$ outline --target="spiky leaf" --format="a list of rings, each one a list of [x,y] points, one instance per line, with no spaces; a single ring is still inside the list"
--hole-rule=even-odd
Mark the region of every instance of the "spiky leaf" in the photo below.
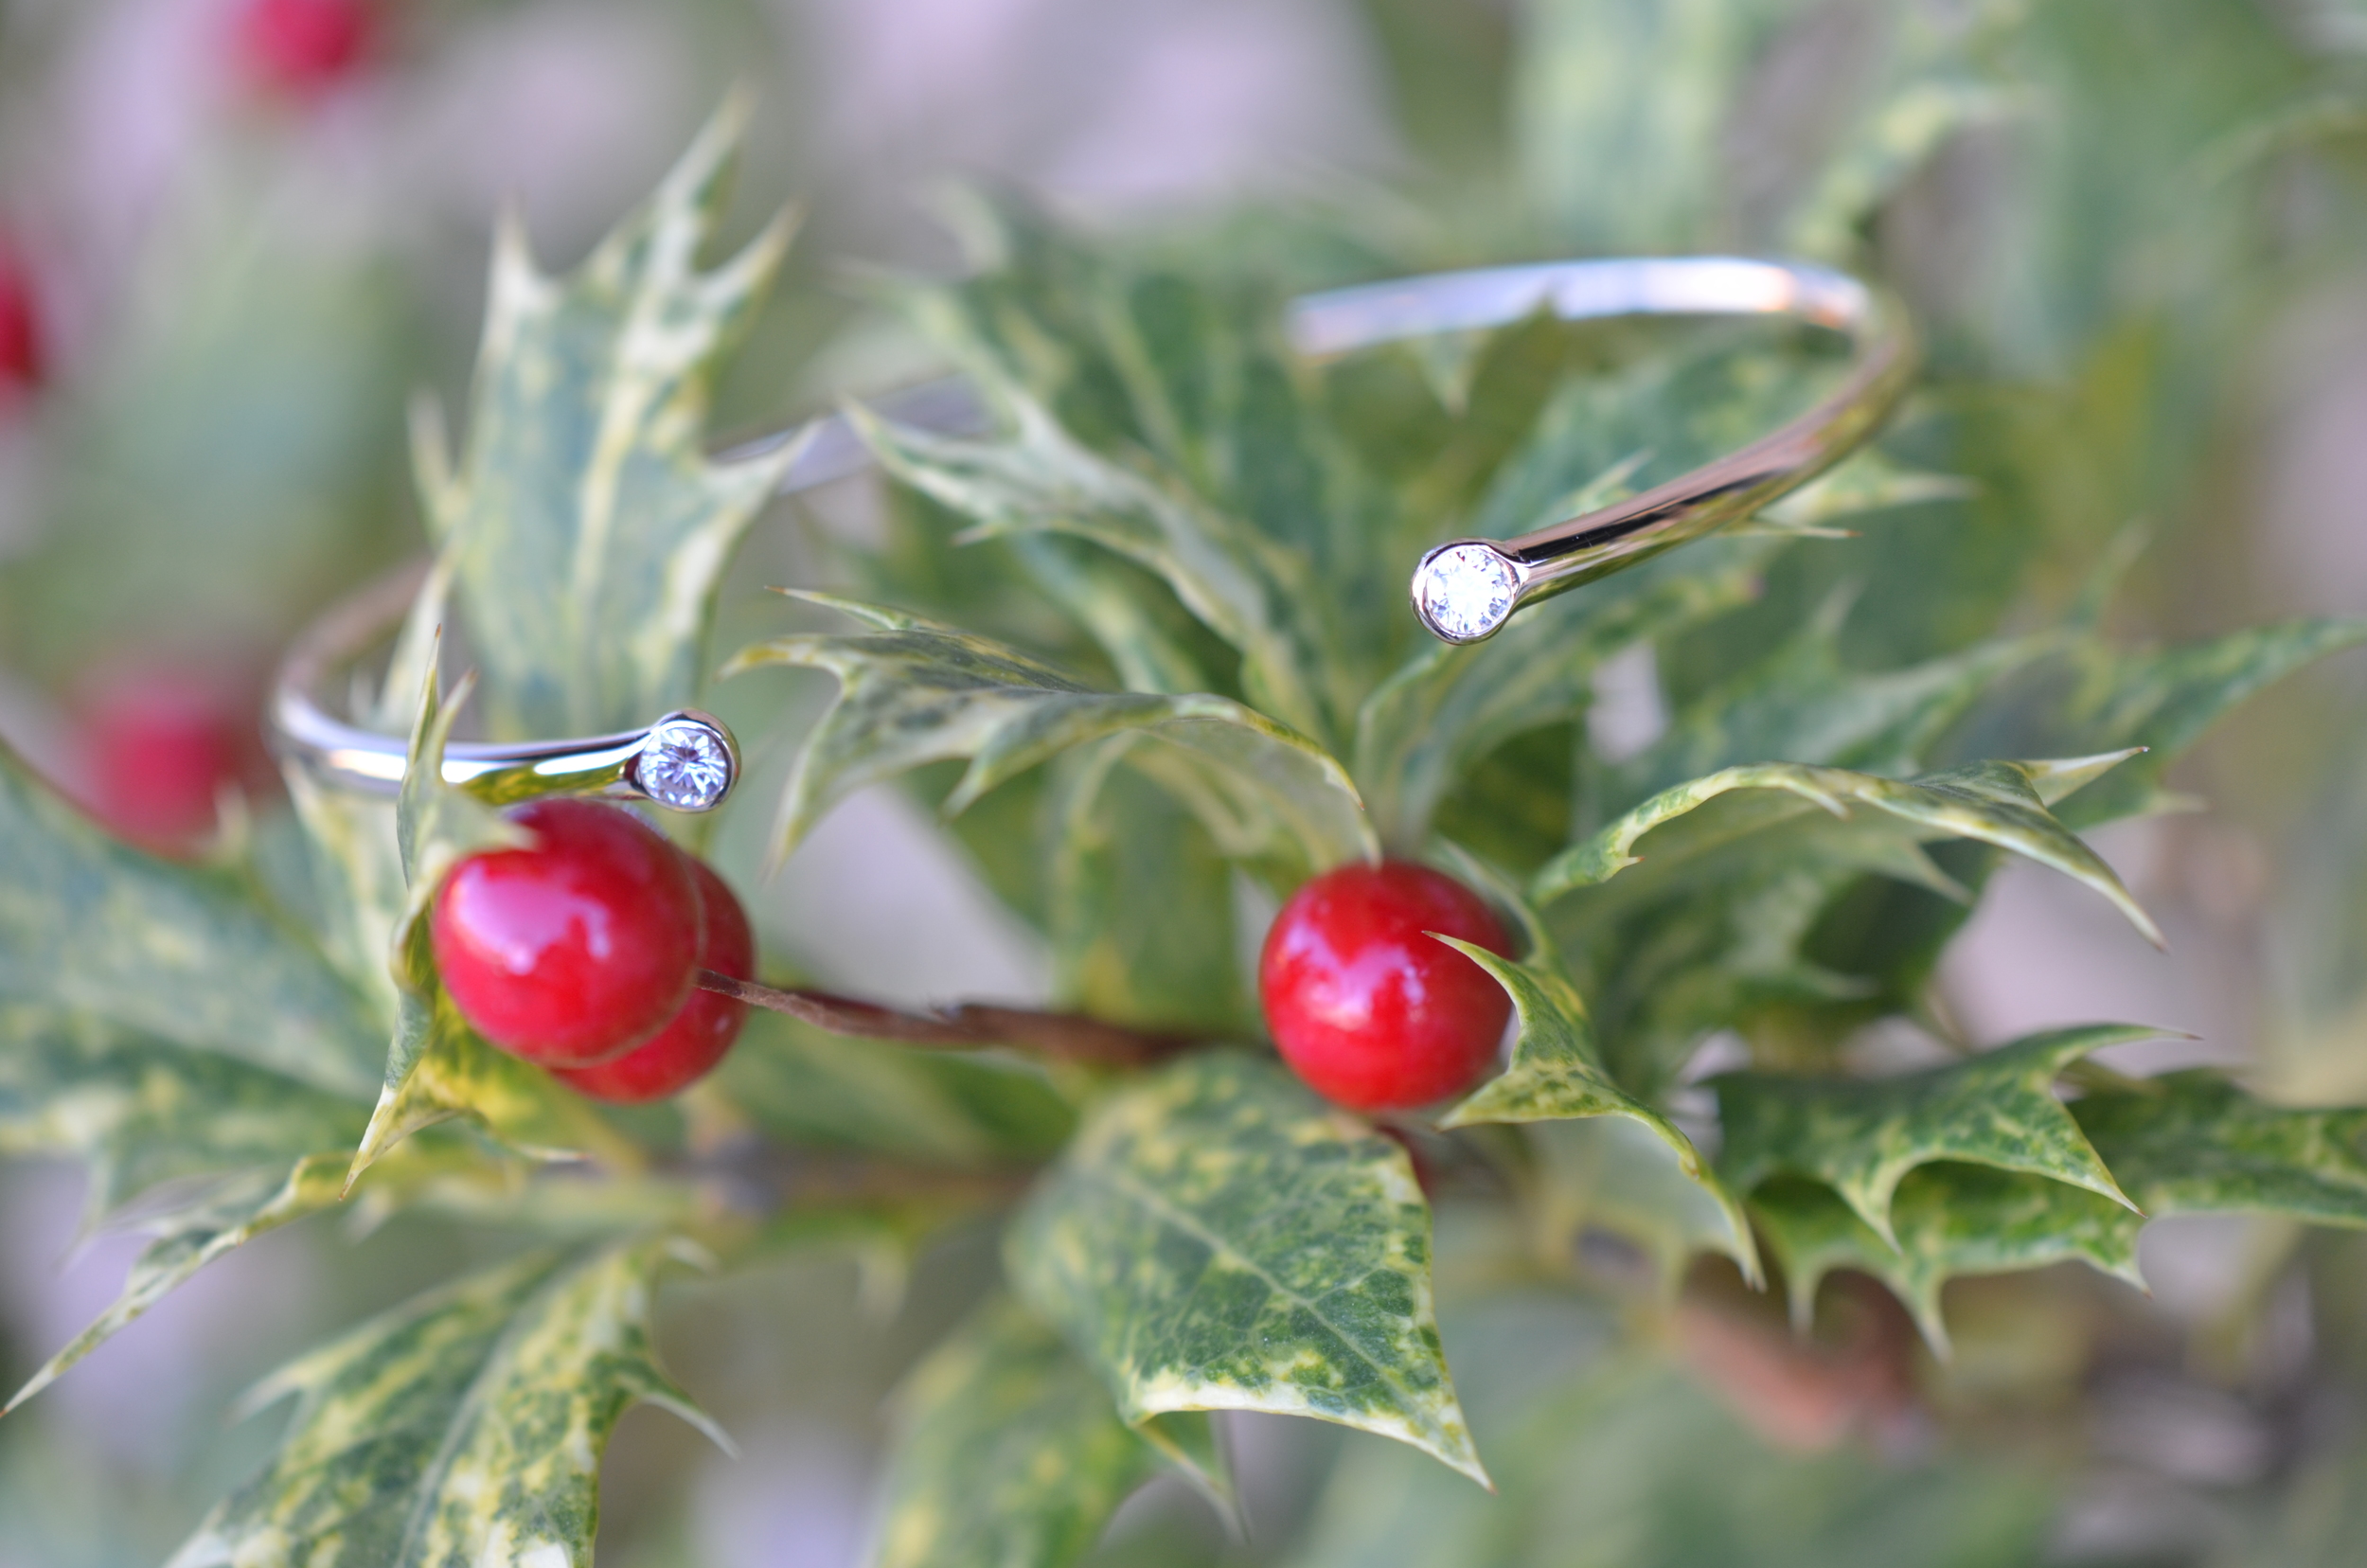
[[[719,271],[701,274],[696,261],[719,220],[745,108],[734,102],[711,121],[642,211],[614,231],[572,276],[558,280],[540,274],[514,222],[499,231],[467,439],[456,469],[424,425],[418,476],[432,535],[455,563],[459,603],[485,675],[489,720],[501,733],[526,738],[593,734],[642,724],[696,696],[716,587],[734,544],[774,490],[795,451],[784,447],[732,464],[708,460],[701,445],[712,375],[761,296],[789,238],[786,221],[776,221]]]
[[[1697,1183],[1726,1219],[1726,1233],[1718,1242],[1753,1279],[1759,1272],[1755,1249],[1740,1206],[1718,1175],[1707,1166],[1688,1136],[1658,1110],[1624,1090],[1600,1064],[1581,998],[1567,978],[1547,963],[1517,963],[1465,941],[1440,937],[1486,970],[1505,989],[1517,1010],[1520,1025],[1509,1067],[1457,1105],[1441,1122],[1447,1128],[1492,1122],[1521,1123],[1610,1116],[1630,1120],[1667,1145],[1684,1176]]]
[[[1024,1209],[1006,1243],[1009,1273],[1023,1295],[1064,1332],[1107,1381],[1124,1417],[1138,1424],[1166,1412],[1236,1408],[1311,1416],[1408,1441],[1476,1479],[1483,1477],[1441,1357],[1431,1300],[1429,1214],[1402,1149],[1316,1098],[1279,1067],[1237,1053],[1194,1057],[1115,1093],[1095,1109],[1060,1164]]]
[[[289,1433],[262,1472],[215,1507],[172,1560],[172,1568],[282,1568],[336,1560],[405,1568],[454,1568],[483,1563],[589,1564],[596,1522],[596,1466],[615,1423],[634,1402],[658,1403],[703,1426],[703,1419],[660,1370],[651,1348],[650,1319],[656,1274],[668,1254],[664,1242],[641,1241],[577,1255],[540,1254],[465,1279],[401,1307],[282,1369],[256,1392],[255,1406],[294,1395],[298,1403]]]
[[[1325,597],[1317,592],[1311,563],[1171,481],[1129,468],[1088,448],[1060,427],[1050,413],[1014,386],[987,383],[1012,434],[1006,439],[982,442],[937,437],[887,424],[856,410],[853,418],[890,472],[975,523],[970,538],[989,538],[1054,531],[1074,535],[1136,561],[1163,577],[1195,615],[1241,653],[1244,688],[1252,702],[1304,733],[1330,734],[1338,704],[1326,672],[1325,638],[1312,621]]]
[[[2146,650],[2093,652],[2082,697],[2064,722],[2088,744],[2147,747],[2147,751],[2070,809],[2070,820],[2078,826],[2100,822],[2156,807],[2162,772],[2227,712],[2263,688],[2317,660],[2367,639],[2367,620],[2304,620],[2247,630],[2214,639]]]
[[[1777,791],[1798,797],[1794,802],[1753,803],[1748,815],[1723,817],[1712,830],[1677,835],[1677,854],[1688,854],[1821,807],[1836,817],[1848,818],[1854,806],[1865,806],[1903,826],[1913,839],[1962,837],[1998,846],[2061,871],[2104,895],[2148,938],[2160,943],[2159,931],[2107,864],[2048,812],[2046,802],[2126,757],[2127,753],[2065,761],[1973,763],[1903,781],[1833,768],[1773,762],[1727,768],[1662,792],[1548,864],[1536,876],[1532,893],[1539,902],[1606,881],[1638,860],[1630,853],[1646,834],[1733,791]]]
[[[350,1092],[368,1082],[369,1040],[380,1032],[367,1004],[311,943],[256,900],[251,888],[231,876],[151,856],[114,840],[32,777],[14,755],[0,748],[0,997],[106,1023],[137,1034],[238,1059],[329,1092]]]
[[[2198,1069],[2164,1075],[2129,1090],[2090,1093],[2072,1104],[2072,1114],[2125,1191],[2149,1214],[2264,1213],[2346,1226],[2367,1225],[2367,1109],[2293,1109],[2264,1103],[2214,1071]]]
[[[776,837],[776,852],[785,854],[832,804],[857,789],[937,759],[968,758],[970,765],[946,805],[954,811],[996,785],[1072,746],[1132,732],[1164,747],[1166,771],[1237,857],[1272,853],[1315,869],[1373,853],[1370,826],[1344,770],[1313,743],[1240,704],[1211,695],[1171,696],[1095,691],[1019,650],[897,611],[807,595],[863,621],[873,630],[847,635],[798,634],[754,645],[734,658],[727,674],[773,665],[827,669],[840,681],[839,697],[812,732],[787,790]]]
[[[1048,1326],[1013,1303],[989,1303],[915,1371],[899,1395],[898,1437],[873,1568],[1061,1568],[1090,1551],[1121,1501],[1162,1468],[1161,1451],[1120,1418],[1101,1380]]]
[[[1461,647],[1434,642],[1376,688],[1359,712],[1353,768],[1384,842],[1413,848],[1425,843],[1438,803],[1466,772],[1516,734],[1574,718],[1584,711],[1593,698],[1592,679],[1604,661],[1625,648],[1665,635],[1744,602],[1753,589],[1748,560],[1699,574],[1670,575],[1648,588],[1608,599],[1577,593],[1530,610],[1487,643]]]
[[[2136,1244],[2144,1218],[2107,1198],[2040,1176],[1945,1161],[1916,1167],[1900,1182],[1890,1211],[1896,1245],[1877,1235],[1831,1188],[1789,1177],[1769,1182],[1753,1195],[1750,1205],[1783,1268],[1794,1319],[1805,1327],[1813,1314],[1818,1284],[1830,1270],[1844,1266],[1873,1274],[1891,1286],[1910,1310],[1934,1352],[1945,1357],[1950,1348],[1941,1308],[1942,1288],[1950,1278],[2020,1271],[2075,1258],[2143,1289]]]
[[[2128,1202],[2052,1087],[2064,1068],[2103,1046],[2154,1037],[2160,1030],[2131,1025],[2092,1025],[2037,1034],[1943,1066],[1874,1079],[1743,1073],[1714,1078],[1724,1138],[1719,1166],[1735,1188],[1747,1194],[1773,1174],[1797,1174],[1826,1183],[1879,1237],[1894,1238],[1890,1206],[1900,1181],[1911,1169],[1940,1160],[2033,1173],[2125,1203]]]

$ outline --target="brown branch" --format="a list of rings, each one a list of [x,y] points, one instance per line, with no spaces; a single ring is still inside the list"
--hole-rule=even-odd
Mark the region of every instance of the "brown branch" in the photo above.
[[[1174,1055],[1196,1043],[1192,1037],[1138,1030],[1076,1014],[969,1004],[932,1013],[907,1012],[823,991],[776,989],[702,969],[697,979],[701,989],[787,1015],[834,1034],[886,1040],[938,1049],[965,1050],[1005,1046],[1058,1060],[1110,1066],[1140,1067]]]

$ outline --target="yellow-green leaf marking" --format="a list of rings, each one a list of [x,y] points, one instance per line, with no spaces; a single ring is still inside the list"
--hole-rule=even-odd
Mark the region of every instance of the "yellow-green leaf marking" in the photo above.
[[[2128,1203],[2106,1166],[2052,1088],[2062,1069],[2102,1046],[2156,1037],[2159,1029],[2113,1024],[2036,1034],[1954,1063],[1878,1079],[1737,1073],[1708,1080],[1717,1094],[1724,1142],[1718,1164],[1736,1190],[1748,1194],[1771,1175],[1807,1176],[1830,1185],[1878,1236],[1895,1241],[1891,1217],[1892,1198],[1908,1171],[1936,1161],[1953,1161],[2031,1173]]]
[[[1777,1178],[1752,1196],[1751,1207],[1783,1268],[1794,1319],[1806,1328],[1813,1313],[1818,1283],[1835,1267],[1856,1268],[1881,1279],[1900,1296],[1936,1354],[1947,1357],[1950,1345],[1941,1310],[1942,1287],[1952,1277],[2016,1272],[2075,1258],[2143,1289],[2135,1247],[2144,1218],[2107,1198],[2039,1176],[1957,1163],[1934,1163],[1911,1170],[1897,1186],[1891,1212],[1896,1245],[1878,1235],[1829,1188],[1795,1178]]]
[[[497,732],[526,738],[591,734],[644,723],[696,696],[716,587],[735,543],[775,490],[794,449],[783,446],[734,463],[710,461],[701,447],[712,374],[752,314],[787,245],[789,223],[777,220],[717,271],[700,273],[696,258],[719,222],[745,109],[735,101],[714,118],[643,210],[610,236],[574,274],[557,280],[538,272],[516,222],[499,230],[466,445],[455,468],[432,422],[420,424],[418,479],[433,539],[454,560],[458,600],[485,677],[488,715]]]
[[[1717,1172],[1709,1168],[1687,1135],[1659,1111],[1623,1089],[1600,1063],[1581,998],[1564,976],[1548,964],[1520,964],[1461,940],[1438,937],[1480,964],[1504,987],[1519,1014],[1519,1029],[1509,1067],[1457,1105],[1441,1122],[1447,1128],[1491,1122],[1518,1123],[1606,1116],[1630,1119],[1666,1145],[1685,1176],[1698,1184],[1724,1216],[1726,1233],[1718,1244],[1755,1280],[1759,1271],[1755,1248],[1740,1205]]]
[[[1754,830],[1818,806],[1842,818],[1858,806],[1869,807],[1917,838],[1963,837],[1998,846],[2061,871],[2104,895],[2150,940],[2160,944],[2160,933],[2108,864],[2051,815],[2046,805],[2050,784],[2087,780],[2130,753],[2097,757],[2041,762],[1991,761],[1964,765],[1903,781],[1836,768],[1787,763],[1733,766],[1664,791],[1547,864],[1534,879],[1533,894],[1539,902],[1606,881],[1638,860],[1631,852],[1646,834],[1733,791],[1773,791],[1790,793],[1803,803],[1745,817],[1735,831]]]
[[[2299,1109],[2264,1104],[2215,1071],[2198,1069],[2166,1075],[2130,1090],[2091,1093],[2072,1103],[2072,1114],[2121,1185],[2148,1214],[2261,1212],[2345,1226],[2367,1225],[2367,1108]]]
[[[873,1568],[1061,1568],[1092,1549],[1117,1506],[1166,1463],[1159,1449],[1121,1419],[1101,1379],[1041,1320],[1009,1301],[991,1302],[918,1366],[898,1396],[898,1441],[885,1487],[886,1500]]]
[[[1067,1154],[1023,1211],[1006,1243],[1009,1273],[1023,1296],[1059,1327],[1106,1381],[1124,1417],[1137,1425],[1166,1412],[1236,1408],[1315,1417],[1397,1438],[1484,1482],[1441,1353],[1430,1292],[1430,1216],[1403,1150],[1359,1121],[1323,1104],[1277,1065],[1239,1053],[1214,1053],[1187,1060],[1115,1093],[1095,1109]]]
[[[471,1277],[398,1309],[276,1373],[250,1401],[258,1407],[293,1394],[299,1403],[288,1434],[261,1473],[217,1506],[172,1559],[171,1568],[299,1568],[336,1562],[403,1568],[582,1568],[592,1560],[599,1456],[618,1418],[634,1402],[656,1402],[704,1427],[703,1419],[655,1363],[649,1327],[655,1274],[668,1255],[663,1241],[642,1241],[575,1255],[543,1254]]]
[[[1245,854],[1271,847],[1316,869],[1373,853],[1372,831],[1344,769],[1313,743],[1243,704],[1219,696],[1106,692],[1089,688],[1015,649],[896,611],[807,595],[866,623],[873,630],[847,635],[793,635],[752,646],[731,661],[727,674],[770,665],[827,669],[840,681],[840,695],[810,736],[787,790],[776,835],[776,851],[785,855],[830,805],[850,792],[931,761],[968,757],[970,765],[947,804],[954,811],[1005,780],[1074,745],[1130,732],[1162,743],[1191,776],[1170,780],[1208,815],[1231,850]],[[1245,830],[1271,823],[1284,841],[1272,846],[1241,841]]]

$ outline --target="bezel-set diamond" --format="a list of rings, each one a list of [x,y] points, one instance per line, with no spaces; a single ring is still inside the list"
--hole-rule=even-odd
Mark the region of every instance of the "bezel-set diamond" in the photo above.
[[[1441,638],[1457,644],[1476,641],[1492,634],[1511,615],[1522,581],[1518,565],[1484,541],[1450,543],[1431,552],[1418,567],[1413,587],[1415,605],[1424,623]]]
[[[719,724],[685,713],[663,718],[653,728],[634,762],[633,778],[642,793],[658,804],[679,811],[703,811],[715,808],[729,792],[738,767],[734,749]]]

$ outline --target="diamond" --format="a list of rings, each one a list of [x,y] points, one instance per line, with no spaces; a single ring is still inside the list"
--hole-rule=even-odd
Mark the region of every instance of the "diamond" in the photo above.
[[[1513,563],[1486,543],[1470,543],[1443,547],[1424,561],[1415,577],[1415,597],[1424,621],[1435,633],[1450,642],[1471,642],[1493,633],[1510,614],[1521,579]]]
[[[656,803],[678,811],[703,811],[719,804],[730,789],[735,774],[735,759],[723,735],[708,723],[687,717],[669,717],[654,727],[637,758],[634,776],[642,792]]]

